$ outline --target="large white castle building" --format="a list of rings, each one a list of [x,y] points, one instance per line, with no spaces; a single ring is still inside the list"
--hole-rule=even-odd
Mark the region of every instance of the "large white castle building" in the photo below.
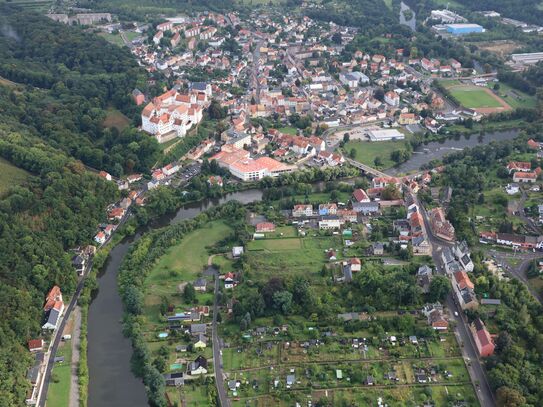
[[[203,110],[209,105],[209,93],[205,91],[201,91],[194,89],[187,93],[179,93],[177,90],[173,89],[153,99],[142,111],[142,130],[155,136],[155,137],[160,144],[171,140],[177,137],[184,137],[191,128],[202,120],[203,116]]]

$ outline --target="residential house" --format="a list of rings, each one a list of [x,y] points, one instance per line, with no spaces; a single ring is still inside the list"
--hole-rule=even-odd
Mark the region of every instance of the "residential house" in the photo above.
[[[447,220],[443,208],[434,208],[429,212],[430,222],[432,229],[433,233],[438,237],[449,241],[453,241],[455,237],[455,231],[453,225]]]
[[[355,202],[352,204],[353,210],[365,216],[372,215],[379,213],[379,202],[373,201],[371,202]]]
[[[372,244],[371,249],[371,254],[375,256],[382,256],[384,253],[384,247],[383,243],[377,242],[376,242]]]
[[[205,292],[207,288],[207,280],[203,278],[198,278],[193,284],[195,290],[199,292]]]
[[[207,374],[208,361],[207,360],[204,356],[200,355],[192,362],[188,364],[188,373],[191,375],[198,375]]]
[[[341,218],[335,215],[332,215],[328,216],[323,216],[319,221],[319,229],[325,230],[334,229],[340,229],[344,222]]]
[[[28,341],[28,347],[29,351],[33,353],[35,352],[42,351],[44,346],[44,342],[42,338],[38,338],[40,339],[33,339]]]
[[[337,213],[337,204],[333,203],[331,203],[326,204],[320,204],[319,207],[319,215],[321,216],[332,215],[336,215]]]
[[[430,286],[433,275],[433,270],[429,266],[425,265],[418,267],[416,278],[417,276],[417,285],[421,288],[423,293],[429,293],[430,289]]]
[[[275,230],[275,226],[273,223],[269,222],[261,222],[256,225],[256,233],[267,233],[274,232]]]
[[[476,318],[470,327],[470,330],[477,348],[478,353],[480,357],[487,357],[493,355],[495,347],[491,337],[484,324],[479,318]]]
[[[183,386],[184,384],[184,375],[181,371],[176,373],[167,373],[163,375],[165,382],[166,386],[172,386],[176,387]]]
[[[236,246],[232,248],[232,257],[235,258],[240,258],[244,253],[244,248],[241,246]]]
[[[200,333],[201,334],[198,334],[193,344],[193,348],[198,349],[203,349],[207,347],[207,338],[204,334]]]
[[[300,205],[295,205],[292,211],[292,216],[295,217],[308,217],[313,216],[313,207],[312,205],[308,205],[298,204]]]
[[[225,289],[230,289],[234,288],[237,284],[236,279],[235,281],[235,276],[233,273],[229,272],[225,274],[224,281],[224,285]]]
[[[519,171],[514,173],[513,177],[513,181],[517,183],[532,183],[536,182],[538,177],[538,173],[534,172],[523,172]]]
[[[366,202],[364,203],[370,202],[370,199],[367,194],[363,189],[355,189],[352,195],[355,202]]]
[[[468,309],[475,309],[479,305],[474,292],[474,285],[469,278],[465,271],[458,271],[453,274],[453,278],[452,283],[454,292],[457,298],[457,300],[463,310]]]

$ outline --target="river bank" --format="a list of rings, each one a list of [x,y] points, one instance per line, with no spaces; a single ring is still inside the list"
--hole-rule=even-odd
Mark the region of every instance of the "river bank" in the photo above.
[[[146,227],[141,228],[132,236],[126,237],[110,251],[109,257],[97,278],[97,290],[88,310],[88,369],[90,378],[88,388],[88,406],[93,407],[123,406],[138,407],[147,405],[147,398],[142,381],[134,376],[131,370],[132,347],[129,339],[124,336],[122,323],[123,309],[121,298],[118,291],[117,280],[120,266],[131,245],[140,239],[143,234],[162,227],[175,224],[187,219],[192,219],[205,210],[232,200],[236,200],[244,204],[260,200],[262,196],[261,190],[245,190],[247,191],[233,193],[221,198],[184,205],[175,213],[163,216]]]

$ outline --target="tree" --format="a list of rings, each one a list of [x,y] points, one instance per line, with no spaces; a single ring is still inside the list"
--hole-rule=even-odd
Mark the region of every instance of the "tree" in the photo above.
[[[273,298],[273,304],[275,309],[286,315],[290,312],[292,305],[292,299],[293,297],[291,292],[285,290],[274,293]]]
[[[381,167],[383,164],[381,157],[377,156],[374,159],[374,165],[377,167]]]
[[[193,303],[196,297],[196,292],[194,287],[192,283],[187,283],[184,288],[183,291],[183,297],[185,301],[187,304],[192,303]]]
[[[223,109],[218,101],[214,100],[212,100],[208,110],[209,117],[214,120],[221,120],[225,118],[226,117],[226,113],[225,109]]]
[[[431,302],[443,302],[450,291],[450,282],[448,278],[440,275],[435,275],[430,284],[428,296],[428,300]]]
[[[331,40],[336,44],[341,45],[342,41],[342,37],[341,33],[337,32],[332,35]]]
[[[349,142],[350,138],[350,134],[347,132],[345,134],[344,132],[343,138],[343,142],[345,143]]]
[[[357,152],[355,148],[352,148],[349,153],[349,157],[352,159],[355,159],[357,154]]]
[[[502,386],[497,390],[496,395],[496,401],[498,406],[503,407],[520,407],[525,405],[526,401],[525,397],[517,390],[506,386]]]

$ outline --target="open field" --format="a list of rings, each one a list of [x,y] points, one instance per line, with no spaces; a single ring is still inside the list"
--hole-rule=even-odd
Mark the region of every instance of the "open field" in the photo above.
[[[102,37],[111,43],[117,45],[121,47],[124,46],[124,43],[120,35],[121,34],[113,34],[102,32],[98,34],[98,35]]]
[[[102,126],[106,128],[115,128],[119,131],[124,130],[130,124],[130,120],[121,112],[113,108],[107,109],[107,114]]]
[[[340,236],[312,236],[311,237],[299,238],[258,240],[250,242],[247,246],[247,254],[248,262],[252,265],[254,270],[263,270],[255,278],[268,278],[269,274],[278,275],[283,275],[287,273],[290,275],[301,273],[306,275],[315,274],[321,270],[322,266],[328,262],[326,255],[326,251],[331,248],[335,250],[340,258],[341,256],[342,241]]]
[[[350,141],[344,145],[344,150],[348,155],[353,148],[356,151],[355,160],[370,166],[375,167],[375,158],[379,157],[382,163],[380,167],[382,169],[387,169],[392,167],[396,164],[390,157],[392,152],[396,150],[406,150],[406,142],[408,142],[410,137],[407,134],[405,140],[393,141],[372,142],[366,141]]]
[[[12,164],[8,161],[0,157],[0,196],[6,193],[10,187],[21,184],[27,180],[30,174],[24,170],[17,167]]]

